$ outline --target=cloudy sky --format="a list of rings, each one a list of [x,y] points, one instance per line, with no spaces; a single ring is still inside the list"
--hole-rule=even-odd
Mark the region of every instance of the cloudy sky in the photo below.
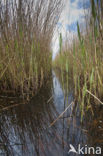
[[[65,41],[65,39],[66,35],[67,37],[68,35],[71,42],[73,35],[76,35],[76,30],[77,30],[76,26],[77,24],[77,20],[80,23],[84,23],[85,18],[85,14],[87,14],[90,6],[90,0],[65,0],[65,6],[62,13],[59,21],[57,25],[57,27],[54,34],[53,43],[53,59],[54,59],[58,51],[59,47],[59,34],[62,33],[62,36]]]

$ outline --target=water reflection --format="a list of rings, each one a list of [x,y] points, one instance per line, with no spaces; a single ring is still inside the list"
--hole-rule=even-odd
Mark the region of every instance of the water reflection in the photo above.
[[[73,91],[69,90],[68,94],[63,92],[62,87],[55,73],[53,71],[52,77],[49,81],[40,91],[38,95],[32,99],[30,103],[26,105],[22,105],[3,112],[0,115],[0,156],[57,156],[67,156],[69,148],[69,144],[73,144],[75,148],[79,144],[83,145],[87,144],[91,145],[95,145],[99,143],[102,146],[99,136],[101,133],[103,137],[103,116],[102,112],[92,118],[90,114],[85,117],[81,125],[80,111],[78,105],[72,105],[56,123],[51,127],[48,126],[57,118],[59,114],[63,112],[67,106],[70,104],[73,99]],[[73,156],[73,153],[68,154]],[[95,126],[98,127],[96,130]]]

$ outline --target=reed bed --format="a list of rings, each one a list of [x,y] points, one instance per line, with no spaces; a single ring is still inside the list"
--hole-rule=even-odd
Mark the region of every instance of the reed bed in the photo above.
[[[36,93],[41,87],[43,85],[49,74],[48,74],[51,70],[51,63],[52,59],[51,48],[51,42],[53,33],[55,26],[58,21],[60,12],[61,11],[62,1],[60,0],[55,0],[57,1],[51,0],[14,0],[7,0],[5,1],[1,0],[0,3],[0,92],[1,94],[11,92],[16,95],[18,94],[24,97],[24,96],[29,98],[29,95],[35,95]]]
[[[62,52],[61,53],[61,49],[59,54],[56,58],[54,62],[54,66],[60,68],[63,74],[65,70],[69,78],[71,77],[73,79],[75,96],[80,105],[82,117],[84,115],[86,110],[90,109],[92,110],[93,103],[94,104],[98,104],[103,105],[103,55],[103,28],[103,21],[102,23],[103,17],[103,12],[102,8],[103,6],[103,2],[100,3],[102,4],[98,4],[98,1],[96,1],[92,0],[90,4],[91,4],[91,13],[89,19],[89,23],[87,23],[88,26],[86,30],[85,35],[81,32],[81,28],[77,22],[77,25],[78,39],[74,39],[73,42],[72,46],[68,47],[70,48],[63,48]]]

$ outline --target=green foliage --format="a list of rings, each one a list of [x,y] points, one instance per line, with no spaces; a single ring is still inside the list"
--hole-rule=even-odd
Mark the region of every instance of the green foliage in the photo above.
[[[77,30],[80,43],[82,45],[83,42],[81,36],[79,24],[77,21]]]
[[[59,42],[60,54],[62,50],[62,34],[60,32],[59,40]]]
[[[96,14],[97,16],[96,12],[95,1],[93,0],[91,0],[92,13],[92,15],[94,19],[95,21],[96,19]]]

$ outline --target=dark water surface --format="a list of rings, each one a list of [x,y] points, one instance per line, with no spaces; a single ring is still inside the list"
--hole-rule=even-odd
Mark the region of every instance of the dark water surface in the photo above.
[[[81,122],[80,110],[77,104],[72,104],[66,112],[52,126],[50,126],[53,121],[59,116],[74,99],[73,94],[73,88],[69,86],[68,92],[64,89],[60,83],[59,79],[53,71],[52,77],[50,80],[30,102],[29,104],[21,105],[1,112],[0,115],[0,156],[74,156],[79,154],[68,153],[71,144],[77,149],[78,145],[84,146],[86,145],[95,147],[99,146],[103,149],[103,108],[95,106],[92,111],[95,115],[93,117],[92,113],[86,113],[82,123]],[[3,102],[4,102],[1,98],[0,102],[1,106]],[[4,101],[9,102],[7,100]]]

